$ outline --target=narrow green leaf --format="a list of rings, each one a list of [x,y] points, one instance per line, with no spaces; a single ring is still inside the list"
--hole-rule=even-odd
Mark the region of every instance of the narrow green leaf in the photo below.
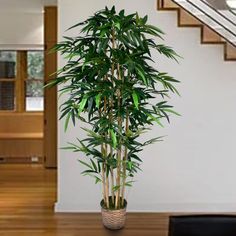
[[[119,13],[119,15],[123,17],[125,12],[125,10],[121,10]]]
[[[150,114],[147,114],[149,118],[152,118],[150,119],[154,121],[162,127],[165,127],[163,125],[159,120],[159,119]]]
[[[132,162],[131,161],[128,161],[127,165],[128,163],[128,168],[131,170],[133,166]]]
[[[102,182],[102,180],[96,176],[95,177],[95,184]]]
[[[138,73],[142,79],[145,85],[147,86],[147,83],[146,78],[142,70],[137,67],[136,68],[136,69]]]
[[[121,186],[115,186],[111,189],[115,192],[120,189]]]
[[[146,27],[155,31],[161,34],[164,34],[164,32],[160,29],[157,27],[153,25],[146,25]]]
[[[97,172],[97,167],[95,163],[91,158],[90,160],[95,171]]]
[[[96,103],[96,107],[99,108],[101,99],[101,93],[97,94],[99,95],[96,95],[95,101]]]
[[[120,22],[116,22],[115,25],[116,28],[120,30],[121,29]]]
[[[132,183],[136,182],[134,181],[129,181],[125,183],[125,186],[132,187]]]
[[[84,96],[82,100],[79,105],[79,110],[78,115],[80,115],[80,114],[83,110],[86,104],[88,99],[87,96]]]
[[[143,19],[142,17],[142,23],[145,24],[146,24],[148,19],[148,15],[146,15],[146,17],[145,15]]]
[[[91,173],[96,174],[97,174],[97,172],[93,170],[86,170],[80,173],[83,175],[87,175],[91,176]]]
[[[113,130],[114,129],[111,129],[109,130],[111,135],[113,146],[115,149],[117,145],[117,139],[115,134]]]
[[[81,164],[87,167],[92,170],[93,170],[92,166],[85,162],[80,160],[78,160]]]
[[[66,132],[68,128],[69,121],[71,116],[71,111],[67,114],[64,127],[64,132]]]
[[[136,108],[137,110],[139,107],[139,99],[137,93],[136,94],[135,89],[132,94],[133,101]]]
[[[165,108],[164,108],[165,109],[161,109],[163,110],[170,113],[174,114],[178,116],[180,116],[182,115],[171,109]]]
[[[149,140],[143,143],[142,146],[146,146],[151,144],[155,144],[154,143],[163,141],[163,139],[162,138],[166,136],[159,136],[161,137],[157,137]]]
[[[81,22],[74,25],[67,29],[68,30],[72,29],[85,24],[88,22],[86,21],[82,22]]]

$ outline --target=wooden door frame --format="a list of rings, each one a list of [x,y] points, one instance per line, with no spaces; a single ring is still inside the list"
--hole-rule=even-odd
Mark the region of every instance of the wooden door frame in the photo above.
[[[57,116],[57,86],[52,88],[46,88],[44,98],[44,166],[47,168],[57,168],[57,121],[58,123]],[[45,51],[44,55],[45,69],[45,83],[49,81],[49,80],[53,78],[52,74],[57,70],[57,53],[49,53],[49,51],[57,42],[57,33],[58,29],[57,22],[58,21],[57,6],[44,6],[44,39]]]

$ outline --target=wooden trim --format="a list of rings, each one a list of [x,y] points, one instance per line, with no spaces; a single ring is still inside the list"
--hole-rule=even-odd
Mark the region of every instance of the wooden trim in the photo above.
[[[41,157],[36,157],[39,160],[35,161],[34,162],[35,158],[35,157],[0,157],[0,164],[38,164],[43,163],[43,158]]]
[[[44,154],[45,160],[44,164],[46,168],[57,168],[57,87],[52,87],[54,88],[49,88],[45,89],[44,112]],[[54,77],[50,76],[57,70],[57,53],[49,53],[50,48],[54,46],[57,42],[57,6],[48,6],[44,8],[44,34],[45,54],[44,58],[45,62],[45,84]]]
[[[0,157],[4,157],[2,158],[9,157],[14,157],[18,158],[29,157],[43,157],[43,139],[35,139],[31,138],[33,139],[1,139],[0,145],[1,153]]]
[[[15,87],[15,91],[16,107],[16,111],[19,112],[24,112],[25,110],[25,80],[27,77],[27,51],[18,51],[17,54],[17,77]]]
[[[2,117],[2,114],[14,114],[18,113],[14,110],[0,110],[0,114]]]
[[[33,115],[38,116],[42,116],[43,114],[43,112],[39,111],[26,111],[22,112],[8,111],[0,111],[2,117],[3,116],[12,116],[10,115],[15,116],[31,116]]]
[[[204,44],[221,44],[221,45],[225,43],[221,37],[210,28],[209,27],[204,25],[205,26],[201,27],[201,40],[202,38],[201,43]]]
[[[173,2],[170,0],[167,1],[171,2],[170,1],[173,3],[170,5],[166,6],[165,4],[165,0],[157,0],[157,10],[162,11],[173,11],[178,10],[179,7]]]
[[[236,47],[230,43],[226,42],[228,43],[225,43],[224,48],[224,56],[226,61],[235,61],[236,59],[235,57],[236,53]]]
[[[16,80],[16,78],[0,78],[0,82],[15,82]]]
[[[0,133],[0,139],[43,139],[43,133],[39,132],[34,132],[26,133],[28,132],[20,133],[11,133],[7,132],[9,133]]]
[[[26,111],[26,82],[29,81],[28,78],[28,70],[27,57],[27,53],[28,51],[16,51],[16,78],[0,78],[0,82],[15,82],[15,108],[14,110],[10,110],[4,111],[6,110],[0,110],[0,113],[7,113],[18,112],[22,113],[26,112],[28,113],[33,112],[31,113],[37,112],[41,112],[39,111]],[[30,79],[30,81],[43,81],[43,79],[35,78],[34,79]],[[29,51],[33,51],[34,50],[29,50]]]

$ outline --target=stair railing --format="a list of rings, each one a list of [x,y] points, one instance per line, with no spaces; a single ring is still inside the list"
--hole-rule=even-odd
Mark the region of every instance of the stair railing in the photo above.
[[[171,0],[174,2],[178,5],[185,9],[187,12],[194,16],[198,18],[199,21],[206,25],[217,33],[224,39],[229,42],[233,45],[236,46],[236,23],[232,21],[232,20],[228,18],[222,13],[217,10],[204,0],[198,0],[202,5],[205,9],[199,5],[196,1],[192,0]],[[235,31],[228,27],[219,20],[220,19],[228,23],[233,27],[231,28],[235,28]],[[218,15],[217,19],[210,14],[211,11]],[[206,19],[202,19],[201,15],[202,16],[209,18],[208,19],[206,23]],[[230,11],[235,17],[236,15],[233,11]],[[185,4],[186,2],[189,6],[188,8]],[[196,11],[200,13],[199,16],[196,12]],[[207,8],[210,11],[206,11]],[[210,25],[209,21],[210,19],[211,23]]]
[[[215,8],[208,2],[206,1],[208,0],[198,0],[200,1],[206,5],[208,6],[206,7],[208,7],[217,13],[226,20],[227,20],[232,24],[235,26],[236,26],[236,22],[233,21],[227,17],[219,10]],[[227,9],[227,10],[230,14],[234,15],[236,21],[236,13],[234,13],[232,9]]]
[[[229,8],[229,12],[233,14],[235,16],[236,16],[236,12],[234,10],[230,9]]]

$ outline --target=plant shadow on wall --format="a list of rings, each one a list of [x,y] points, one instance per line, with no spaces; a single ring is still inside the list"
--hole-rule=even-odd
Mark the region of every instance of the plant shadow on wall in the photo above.
[[[58,84],[64,84],[60,92],[69,95],[60,108],[61,118],[65,118],[65,131],[70,120],[75,125],[80,121],[88,124],[90,128],[82,128],[87,133],[86,138],[75,143],[70,143],[65,149],[86,154],[81,155],[79,161],[86,169],[81,174],[90,176],[95,179],[95,183],[102,183],[103,197],[101,203],[104,225],[111,229],[118,229],[124,226],[126,204],[125,193],[126,187],[132,186],[132,178],[140,169],[141,158],[139,154],[145,146],[160,141],[162,137],[156,137],[145,142],[139,142],[140,136],[154,124],[162,126],[161,119],[165,118],[169,121],[169,113],[178,115],[166,101],[170,92],[179,94],[174,85],[177,81],[167,74],[160,72],[149,64],[154,64],[151,53],[156,52],[177,61],[178,56],[172,48],[155,42],[154,38],[162,39],[163,32],[158,28],[147,23],[148,17],[140,17],[137,13],[126,15],[124,9],[117,14],[114,6],[110,9],[106,8],[97,12],[85,21],[74,25],[69,29],[82,28],[80,34],[74,37],[64,37],[65,40],[57,44],[54,49],[62,54],[68,62],[57,73],[57,78],[51,81],[47,86],[54,86]],[[159,99],[159,103],[153,103],[154,99]]]

